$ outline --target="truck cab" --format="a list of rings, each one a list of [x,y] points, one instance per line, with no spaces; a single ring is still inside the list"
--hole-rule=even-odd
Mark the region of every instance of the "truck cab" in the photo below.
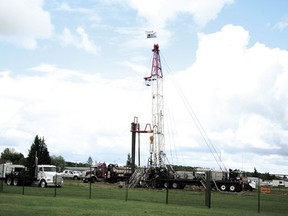
[[[52,165],[37,165],[35,170],[36,170],[35,176],[36,178],[33,184],[38,184],[41,188],[48,186],[56,186],[61,187],[63,183],[63,179],[61,175],[56,172],[56,166]]]

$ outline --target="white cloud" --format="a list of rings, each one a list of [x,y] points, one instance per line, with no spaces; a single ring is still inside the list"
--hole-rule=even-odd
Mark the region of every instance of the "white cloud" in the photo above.
[[[210,34],[200,34],[196,62],[185,71],[175,74],[178,81],[207,132],[221,154],[223,160],[228,167],[239,168],[243,165],[246,170],[256,168],[261,171],[279,172],[284,169],[281,164],[272,166],[268,170],[260,164],[274,163],[275,158],[283,163],[287,162],[285,158],[288,137],[287,86],[285,81],[288,75],[287,51],[269,48],[263,44],[257,43],[249,46],[249,34],[243,27],[227,25],[218,32]],[[6,143],[1,143],[1,148],[11,146],[25,153],[31,144],[34,135],[45,136],[51,154],[59,153],[69,160],[69,155],[73,158],[84,158],[92,155],[94,160],[109,161],[120,160],[125,161],[126,155],[130,150],[130,124],[134,115],[139,117],[142,125],[149,122],[149,97],[143,96],[143,83],[141,79],[106,80],[95,74],[61,68],[54,65],[42,64],[30,69],[34,72],[33,76],[13,76],[9,70],[0,72],[0,97],[2,103],[0,107],[1,134],[2,140],[11,140]],[[186,158],[184,163],[210,167],[216,167],[215,162],[200,138],[188,114],[184,110],[178,95],[172,92],[172,84],[166,79],[165,86],[165,100],[176,115],[172,127],[177,127],[179,133],[173,138],[179,147],[184,149],[180,154]],[[137,72],[143,73],[143,68],[137,64],[123,63]],[[167,150],[176,147],[170,144],[167,136]],[[146,142],[143,135],[141,143]],[[167,132],[170,125],[166,125]],[[16,142],[11,144],[12,140]]]
[[[91,9],[78,7],[76,8],[71,7],[68,3],[64,2],[63,2],[58,6],[57,10],[62,11],[70,12],[83,13],[90,13],[91,11]]]
[[[199,43],[195,63],[185,71],[176,75],[179,83],[193,107],[204,128],[218,151],[226,151],[222,158],[230,166],[229,160],[234,161],[234,164],[238,163],[238,168],[241,168],[241,154],[254,154],[255,160],[251,163],[263,164],[267,163],[267,158],[272,155],[278,155],[282,161],[286,161],[285,156],[288,146],[288,122],[287,101],[288,93],[287,88],[288,64],[288,51],[270,48],[258,42],[249,46],[249,34],[244,28],[239,26],[227,25],[217,32],[209,34],[199,34]],[[185,132],[177,140],[181,140],[191,134],[201,146],[205,145],[199,136],[188,113],[180,110],[179,100],[175,96],[172,100],[173,105],[177,110],[177,121],[180,121],[179,125]],[[278,172],[285,169],[285,164],[279,167]],[[183,144],[178,143],[187,149],[187,142]],[[196,146],[190,139],[191,146]],[[268,162],[273,163],[272,159]],[[272,171],[275,172],[275,166]]]
[[[24,1],[10,0],[8,1],[4,0],[0,0],[0,39],[15,43],[28,49],[34,49],[37,45],[37,39],[49,39],[52,35],[53,26],[52,26],[49,13],[43,9],[43,0],[28,0]]]
[[[94,22],[99,23],[102,19],[93,8],[89,8],[79,7],[79,5],[77,5],[77,7],[70,6],[67,2],[61,2],[56,9],[58,11],[72,13],[76,13],[80,15],[85,17],[85,16],[92,22]]]
[[[183,13],[187,13],[192,15],[195,22],[199,25],[204,25],[208,22],[216,18],[217,15],[225,5],[225,4],[229,4],[233,2],[233,0],[216,0],[212,1],[206,0],[160,0],[156,1],[150,0],[144,1],[132,0],[128,0],[129,3],[133,8],[137,10],[138,14],[142,17],[147,20],[150,26],[155,28],[155,30],[161,29],[166,26],[168,21],[175,19],[178,14]]]
[[[67,28],[64,29],[62,34],[60,37],[61,41],[64,46],[71,45],[83,50],[87,52],[96,55],[99,51],[100,49],[101,48],[96,46],[94,41],[90,39],[86,31],[81,27],[77,27],[76,32],[76,34],[74,34]]]
[[[206,0],[159,0],[155,1],[151,0],[144,1],[132,0],[110,0],[102,2],[107,5],[112,4],[121,4],[124,8],[128,6],[137,11],[138,16],[137,19],[137,27],[125,26],[117,26],[116,32],[122,35],[121,40],[121,45],[127,49],[133,48],[146,47],[150,45],[152,39],[147,40],[143,40],[145,37],[145,31],[152,30],[157,32],[157,37],[153,41],[161,41],[161,48],[165,47],[171,40],[171,37],[177,36],[177,32],[173,32],[167,27],[169,23],[175,21],[180,15],[187,14],[191,15],[191,22],[184,23],[186,27],[197,25],[203,27],[210,21],[215,19],[225,5],[233,3],[235,0],[216,0],[212,1]],[[116,36],[119,40],[119,35]]]
[[[123,62],[121,64],[126,66],[132,69],[132,71],[134,71],[142,75],[146,73],[144,72],[147,72],[147,68],[142,65],[134,63],[127,61]]]
[[[136,10],[139,17],[137,20],[138,25],[137,28],[133,27],[118,27],[116,31],[123,35],[121,43],[125,48],[134,47],[132,48],[147,47],[151,42],[151,40],[142,41],[145,36],[145,31],[152,30],[157,32],[157,38],[153,41],[161,41],[161,48],[165,47],[174,35],[175,33],[177,37],[177,32],[173,32],[167,27],[169,23],[174,21],[181,15],[186,14],[191,15],[191,22],[184,23],[187,27],[196,25],[202,27],[206,25],[210,21],[215,19],[225,5],[233,3],[235,0],[216,0],[212,1],[206,0],[156,0],[158,1],[149,0],[145,1],[131,0],[122,1],[114,0],[104,1],[107,4],[122,4],[125,8],[127,3],[132,9]]]
[[[101,78],[98,74],[94,75],[78,71],[60,68],[54,65],[43,64],[30,69],[31,76],[12,76],[12,74],[2,73],[6,76],[0,76],[0,128],[1,152],[6,147],[13,147],[26,155],[35,135],[44,136],[51,154],[62,154],[67,160],[78,158],[82,160],[90,155],[96,160],[109,161],[113,162],[115,158],[121,158],[122,162],[126,160],[127,154],[130,150],[130,124],[133,120],[135,110],[141,109],[140,103],[132,104],[136,101],[138,89],[137,81],[129,79],[115,80],[108,80]]]
[[[89,39],[88,35],[83,28],[79,27],[77,29],[77,33],[79,34],[80,38],[80,42],[78,46],[81,48],[82,48],[86,51],[90,53],[97,54],[97,48],[94,43],[94,42]]]
[[[285,169],[287,151],[288,129],[287,87],[288,75],[287,50],[272,49],[261,43],[250,44],[249,32],[240,26],[227,25],[217,32],[209,34],[199,34],[199,41],[195,64],[183,71],[175,74],[205,129],[221,154],[227,166],[240,169],[242,161],[241,154],[249,161],[244,163],[245,168],[252,169],[262,164],[269,164],[274,173]],[[51,154],[60,153],[68,160],[77,158],[81,160],[91,155],[94,160],[113,161],[121,157],[123,163],[130,148],[130,124],[134,115],[139,117],[140,121],[146,123],[150,122],[150,98],[143,95],[143,83],[142,76],[136,80],[131,79],[107,80],[96,74],[62,68],[49,64],[41,64],[29,69],[28,75],[24,73],[19,77],[9,71],[0,72],[0,146],[0,152],[7,146],[16,146],[25,154],[30,146],[35,135],[45,136]],[[169,21],[174,19],[180,13],[190,13],[198,25],[204,25],[216,17],[221,8],[232,1],[201,1],[146,1],[144,2],[130,0],[131,5],[137,10],[139,15],[148,21],[151,27],[156,26],[164,29]],[[184,111],[179,96],[171,92],[171,84],[168,79],[165,84],[164,100],[171,104],[175,115],[172,127],[177,127],[179,134],[174,137],[176,145],[182,148],[186,164],[198,166],[215,167],[213,158],[208,152],[196,129],[191,126],[193,124],[188,114]],[[100,51],[83,27],[79,27],[75,29],[65,28],[60,39],[64,46],[71,45],[96,55]],[[132,70],[142,74],[145,69],[140,65],[128,62],[123,62]],[[141,29],[137,28],[116,29],[125,36],[132,35]],[[62,5],[62,10],[77,12],[68,5]],[[34,44],[39,37],[29,38]],[[139,33],[135,36],[137,40],[144,36]],[[170,146],[167,138],[167,149],[171,149],[175,146]],[[0,28],[2,37],[4,27]],[[143,34],[146,29],[141,27]],[[268,170],[261,166],[262,171]],[[161,3],[161,7],[156,6]]]
[[[274,27],[280,30],[281,31],[282,31],[288,28],[288,17],[284,17],[282,20],[277,23],[276,23]]]

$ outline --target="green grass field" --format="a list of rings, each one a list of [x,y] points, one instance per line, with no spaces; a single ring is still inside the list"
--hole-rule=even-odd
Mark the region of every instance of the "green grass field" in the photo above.
[[[100,183],[92,184],[90,193],[90,184],[82,183],[78,181],[71,181],[67,180],[62,188],[51,188],[25,187],[23,196],[23,187],[16,187],[3,185],[3,191],[0,192],[0,216],[11,216],[15,215],[19,216],[50,215],[56,216],[77,215],[81,216],[100,215],[174,215],[228,215],[238,216],[249,215],[259,215],[258,210],[258,192],[226,193],[212,192],[212,200],[210,210],[204,205],[205,197],[204,192],[199,191],[175,190],[169,190],[169,194],[168,204],[166,204],[166,190],[130,189],[128,192],[128,198],[126,202],[126,188],[119,188],[115,185]],[[288,201],[288,190],[283,188],[281,189],[272,189],[272,193],[268,194],[261,194],[260,199],[260,215],[287,215],[288,209],[287,205]]]

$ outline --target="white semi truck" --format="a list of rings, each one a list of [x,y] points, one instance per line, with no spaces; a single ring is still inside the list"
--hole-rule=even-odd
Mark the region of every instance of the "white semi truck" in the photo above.
[[[4,180],[7,185],[12,185],[16,186],[21,185],[28,185],[39,186],[43,188],[47,186],[54,186],[61,187],[63,184],[63,179],[61,175],[56,172],[56,166],[52,165],[35,165],[33,169],[29,170],[24,166],[22,165],[17,165],[9,163],[5,163],[7,164],[1,164],[0,167],[0,178]]]

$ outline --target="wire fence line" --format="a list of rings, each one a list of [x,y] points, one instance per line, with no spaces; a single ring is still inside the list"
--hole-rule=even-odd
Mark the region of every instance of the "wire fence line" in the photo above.
[[[141,188],[129,189],[124,183],[123,185],[104,183],[83,183],[79,181],[73,181],[71,180],[64,184],[64,186],[60,188],[58,187],[48,187],[44,188],[29,186],[7,186],[4,181],[0,181],[0,193],[11,193],[25,195],[43,196],[54,197],[70,197],[92,199],[116,199],[128,201],[133,200],[149,202],[153,202],[170,204],[174,204],[189,205],[189,201],[198,202],[197,205],[204,205],[204,193],[200,192],[183,191],[179,190],[161,189],[146,189]]]
[[[151,202],[155,203],[181,206],[182,205],[188,206],[203,207],[207,206],[207,201],[205,198],[205,189],[200,187],[186,188],[182,190],[168,189],[150,189],[142,188],[128,189],[125,184],[119,185],[120,184],[98,183],[85,183],[75,180],[66,180],[64,186],[60,188],[56,187],[48,187],[44,188],[28,186],[7,186],[4,182],[0,180],[0,193],[10,193],[31,196],[60,197],[83,199],[104,199],[117,200],[147,202]],[[246,211],[271,213],[277,213],[285,215],[288,209],[286,205],[288,201],[288,189],[282,188],[277,188],[270,190],[257,190],[252,192],[230,193],[221,193],[217,191],[212,191],[210,207],[224,208],[228,208],[241,211],[245,210]]]

